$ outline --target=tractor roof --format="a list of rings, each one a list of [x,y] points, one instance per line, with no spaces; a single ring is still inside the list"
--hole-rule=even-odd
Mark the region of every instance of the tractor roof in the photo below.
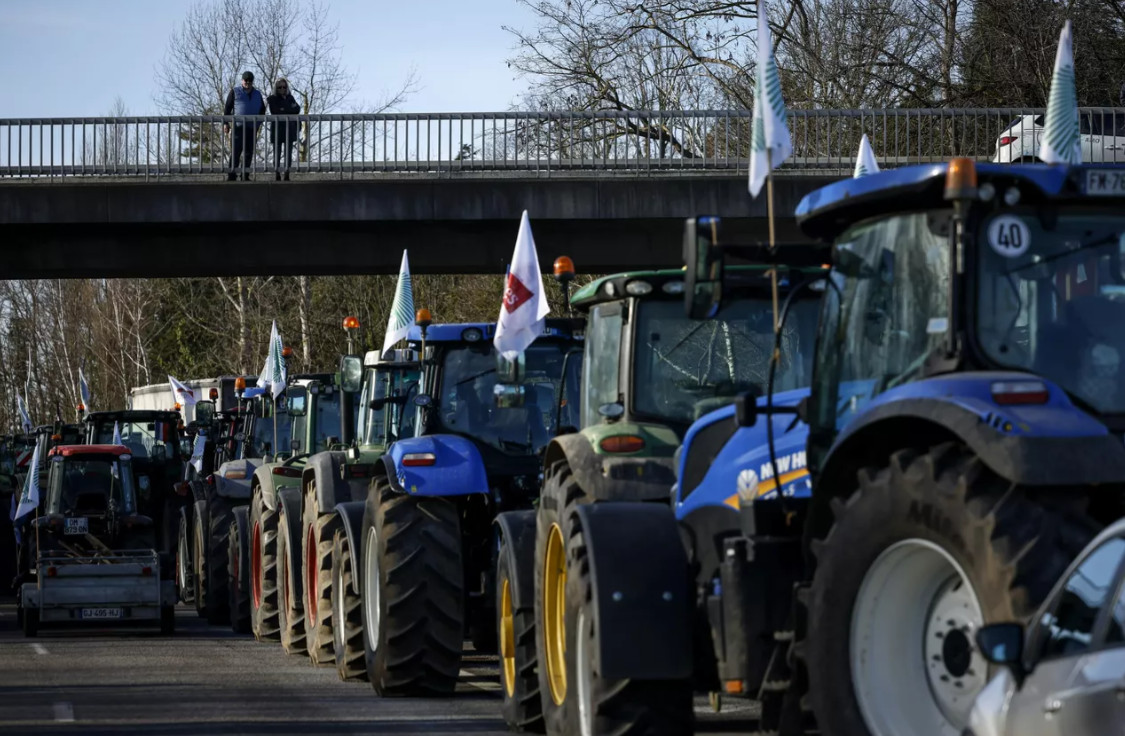
[[[495,335],[496,323],[456,323],[454,324],[432,324],[427,328],[426,343],[445,342],[490,342]],[[573,333],[570,319],[546,319],[543,337],[569,338]],[[411,327],[408,338],[408,342],[421,342],[421,329],[416,325]]]
[[[807,236],[830,241],[854,224],[871,217],[898,212],[946,207],[944,188],[949,162],[901,167],[861,177],[845,179],[815,190],[803,198],[796,210],[797,223]],[[989,182],[1000,197],[1008,187],[1017,186],[1022,204],[1037,204],[1051,199],[1114,203],[1119,206],[1125,199],[1121,194],[1112,197],[1087,195],[1086,171],[1104,171],[1125,174],[1125,165],[1087,165],[1003,164],[981,163],[975,165],[979,186]]]
[[[118,410],[114,411],[103,411],[91,412],[85,417],[86,422],[119,421],[139,422],[148,421],[177,421],[181,418],[179,412],[168,410]]]
[[[627,288],[628,284],[635,281],[647,282],[652,288],[644,297],[648,299],[683,300],[684,268],[676,269],[652,270],[625,272],[601,277],[583,286],[572,295],[571,304],[580,311],[586,311],[600,303],[620,299],[629,295]],[[733,277],[730,284],[725,284],[725,288],[754,288],[766,286],[769,280],[760,280],[768,276],[771,266],[766,264],[728,266],[725,272],[728,277]],[[821,269],[795,269],[812,273]],[[808,246],[779,246],[783,248]]]
[[[129,448],[120,445],[100,444],[92,444],[90,445],[63,445],[57,446],[51,449],[49,455],[51,456],[60,455],[64,457],[91,455],[111,455],[118,456],[131,454]]]

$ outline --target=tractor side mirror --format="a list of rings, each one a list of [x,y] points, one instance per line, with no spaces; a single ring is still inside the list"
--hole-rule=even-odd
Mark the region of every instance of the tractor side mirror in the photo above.
[[[684,299],[687,316],[692,319],[703,319],[714,317],[722,303],[722,283],[724,267],[723,255],[719,245],[719,234],[720,220],[716,217],[696,217],[685,220],[683,243],[683,252],[685,267]]]
[[[340,359],[339,369],[341,390],[347,393],[358,393],[362,387],[362,381],[363,367],[361,357],[356,355],[343,355]]]
[[[986,625],[978,630],[976,636],[976,643],[983,657],[990,663],[1007,667],[1012,674],[1018,685],[1021,685],[1027,673],[1023,661],[1025,633],[1023,624],[1011,622]]]
[[[755,395],[751,392],[745,392],[737,395],[734,400],[736,425],[740,427],[752,427],[756,424],[758,416],[758,407]]]
[[[194,422],[200,424],[208,424],[213,420],[215,413],[215,405],[213,401],[200,401],[195,404],[195,409]]]
[[[295,417],[304,416],[307,412],[307,396],[302,392],[289,397],[287,404],[287,410],[290,416]]]

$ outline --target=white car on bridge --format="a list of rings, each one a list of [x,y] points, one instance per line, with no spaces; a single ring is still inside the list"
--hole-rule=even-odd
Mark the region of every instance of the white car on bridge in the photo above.
[[[1119,113],[1080,113],[1080,135],[1083,161],[1091,163],[1116,162],[1125,164],[1125,114]],[[1030,163],[1039,161],[1038,154],[1045,116],[1029,114],[1015,119],[1001,134],[996,143],[996,148],[992,161],[1003,163]]]

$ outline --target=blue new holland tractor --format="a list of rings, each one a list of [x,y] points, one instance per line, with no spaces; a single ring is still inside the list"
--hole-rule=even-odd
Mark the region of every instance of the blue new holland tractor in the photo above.
[[[723,627],[710,626],[722,692],[758,693],[763,706],[760,730],[793,736],[813,725],[826,736],[959,735],[974,699],[991,675],[973,640],[982,624],[1027,618],[1047,595],[1059,574],[1101,525],[1125,514],[1125,336],[1125,166],[980,165],[964,158],[948,163],[910,167],[837,183],[812,193],[798,206],[798,223],[806,234],[831,244],[833,265],[823,297],[811,393],[796,409],[809,428],[805,457],[812,482],[809,500],[762,495],[762,477],[743,476],[738,533],[719,539],[720,574],[698,594],[723,613]],[[587,732],[606,732],[616,723],[596,696],[615,682],[655,683],[632,652],[635,639],[603,635],[645,609],[649,627],[691,625],[675,605],[659,606],[684,580],[622,573],[673,549],[690,553],[670,559],[699,573],[692,546],[674,545],[687,516],[632,517],[628,544],[618,531],[586,536],[593,587],[578,620],[589,629],[579,692],[592,693],[580,711]],[[775,435],[794,410],[776,401],[740,403],[732,415],[739,426],[775,425],[771,466],[787,452]],[[664,687],[688,685],[701,641],[666,649]],[[590,507],[578,515],[588,528],[606,527],[611,507]],[[681,496],[693,451],[689,444],[681,454]],[[714,461],[738,452],[727,444]],[[744,664],[723,669],[724,657]]]
[[[445,695],[453,693],[460,668],[463,642],[467,633],[479,651],[495,647],[495,603],[496,533],[491,522],[500,511],[533,507],[540,488],[540,454],[556,431],[558,398],[567,354],[580,343],[570,320],[547,320],[543,333],[513,364],[501,359],[492,346],[495,324],[431,324],[427,310],[419,310],[419,319],[407,340],[422,345],[422,381],[409,386],[403,431],[376,464],[363,515],[359,567],[367,673],[375,691],[381,695]]]

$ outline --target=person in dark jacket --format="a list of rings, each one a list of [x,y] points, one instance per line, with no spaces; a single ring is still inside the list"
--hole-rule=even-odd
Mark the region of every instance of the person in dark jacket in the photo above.
[[[227,180],[233,182],[236,178],[236,171],[241,167],[240,158],[244,158],[244,168],[242,168],[242,179],[246,181],[250,180],[250,171],[252,164],[256,134],[260,124],[253,121],[236,120],[234,124],[234,132],[232,140],[232,158]],[[266,106],[261,92],[253,87],[254,77],[253,72],[245,71],[242,75],[241,85],[230,89],[224,108],[224,115],[265,115]],[[224,132],[230,132],[230,125],[224,122]]]
[[[270,134],[273,145],[273,164],[275,171],[275,180],[281,180],[283,171],[285,181],[290,180],[289,172],[292,162],[293,146],[297,141],[299,130],[299,122],[295,120],[272,121]],[[267,99],[270,115],[298,115],[301,111],[300,105],[289,91],[289,85],[286,79],[280,78],[274,83],[274,92]],[[280,168],[280,160],[283,149],[285,153],[285,169]]]

